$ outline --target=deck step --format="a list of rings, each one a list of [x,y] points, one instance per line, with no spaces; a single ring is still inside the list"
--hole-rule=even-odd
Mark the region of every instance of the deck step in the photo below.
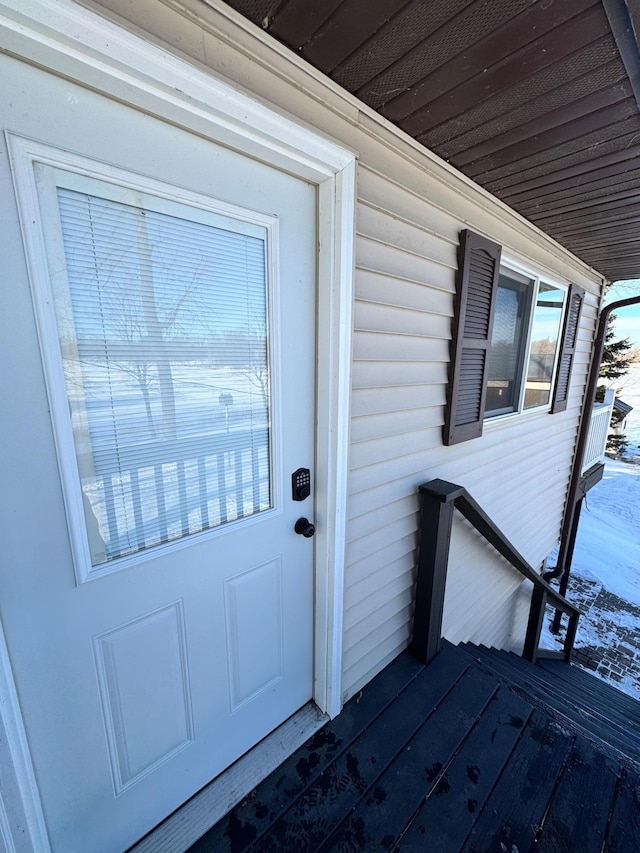
[[[513,675],[514,671],[521,676],[561,693],[564,697],[596,715],[601,714],[608,720],[621,724],[624,730],[628,731],[630,723],[632,729],[640,734],[640,703],[594,676],[574,666],[567,666],[563,661],[542,659],[534,666],[515,654],[481,646],[473,648],[476,654],[488,661],[497,669],[507,667],[507,673]]]
[[[599,678],[574,665],[565,667],[557,661],[545,660],[539,660],[537,666],[548,672],[562,672],[562,676],[565,681],[584,685],[593,697],[600,697],[620,710],[622,714],[640,728],[640,702],[618,689],[606,683]]]
[[[468,644],[459,648],[495,676],[503,678],[506,682],[538,704],[548,708],[586,737],[593,738],[636,763],[640,765],[640,724],[639,703],[591,675],[559,661],[546,661],[533,665],[512,653],[490,648]]]
[[[584,696],[594,701],[598,700],[604,702],[606,706],[619,711],[623,718],[633,720],[635,725],[640,726],[640,704],[637,700],[579,667],[573,665],[567,666],[560,660],[540,658],[536,664],[536,668],[551,674],[559,674],[563,683],[571,683],[577,690],[581,690]],[[530,669],[530,663],[515,654],[481,646],[476,646],[480,653],[488,652],[498,659],[502,658],[516,664],[524,671]]]
[[[554,662],[553,668],[534,666],[510,653],[480,648],[474,649],[475,659],[489,668],[492,673],[499,673],[513,683],[514,687],[542,702],[580,727],[583,731],[601,739],[635,760],[640,760],[640,724],[636,721],[638,709],[625,710],[618,697],[632,700],[613,688],[603,685],[594,676],[584,673],[584,678],[570,680],[564,679],[573,669],[560,662]]]

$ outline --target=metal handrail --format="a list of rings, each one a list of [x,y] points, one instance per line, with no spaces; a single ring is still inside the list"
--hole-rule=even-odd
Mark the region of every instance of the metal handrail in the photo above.
[[[568,662],[571,656],[578,620],[583,612],[548,584],[517,550],[506,536],[463,487],[440,479],[435,479],[419,487],[424,502],[422,532],[414,622],[413,649],[421,659],[428,660],[438,651],[441,638],[442,608],[452,524],[453,510],[457,509],[490,544],[516,569],[534,585],[527,629],[522,657],[534,661],[539,657],[560,657]],[[539,649],[539,643],[544,613],[547,602],[568,615],[569,623],[562,652]],[[426,605],[428,613],[423,612]],[[429,624],[424,623],[425,616]]]

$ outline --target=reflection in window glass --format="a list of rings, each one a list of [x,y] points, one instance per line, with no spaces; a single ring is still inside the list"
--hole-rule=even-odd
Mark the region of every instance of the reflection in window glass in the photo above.
[[[493,329],[489,354],[487,391],[485,410],[487,417],[517,411],[519,403],[523,367],[526,351],[529,310],[533,281],[516,273],[500,274],[497,295]]]
[[[267,332],[266,230],[262,227],[175,205],[175,215],[61,187],[57,191],[68,288],[56,298],[56,312],[92,565],[99,564],[260,512],[272,506],[270,478],[270,379]]]
[[[541,282],[533,317],[530,351],[525,390],[524,409],[549,404],[554,373],[555,360],[563,309],[564,291],[550,285]]]

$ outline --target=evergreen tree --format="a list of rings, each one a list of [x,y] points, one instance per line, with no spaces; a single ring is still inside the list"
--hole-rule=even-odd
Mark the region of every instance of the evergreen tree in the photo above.
[[[626,374],[630,366],[636,359],[635,353],[632,349],[632,344],[629,338],[615,340],[615,332],[614,325],[616,316],[613,312],[608,318],[603,357],[600,369],[600,378],[612,381],[620,378]],[[623,453],[628,445],[625,435],[612,432],[607,437],[607,450],[616,453]],[[613,410],[610,427],[614,427],[624,418],[624,414]],[[605,385],[600,385],[597,391],[596,400],[603,401],[605,392]]]
[[[626,374],[634,359],[634,355],[632,351],[632,344],[629,338],[614,341],[615,335],[614,325],[616,316],[613,312],[608,318],[603,357],[599,374],[601,378],[615,380]]]

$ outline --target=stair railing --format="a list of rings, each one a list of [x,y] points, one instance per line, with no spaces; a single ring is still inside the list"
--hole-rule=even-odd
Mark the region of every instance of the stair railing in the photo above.
[[[540,657],[570,660],[579,618],[582,612],[548,584],[515,548],[503,533],[463,487],[440,479],[435,479],[418,487],[423,500],[423,509],[412,644],[412,652],[426,664],[439,652],[442,638],[442,620],[448,561],[454,510],[458,510],[489,543],[516,569],[534,585],[522,657],[533,662]],[[569,616],[563,651],[539,648],[540,636],[547,602]]]

